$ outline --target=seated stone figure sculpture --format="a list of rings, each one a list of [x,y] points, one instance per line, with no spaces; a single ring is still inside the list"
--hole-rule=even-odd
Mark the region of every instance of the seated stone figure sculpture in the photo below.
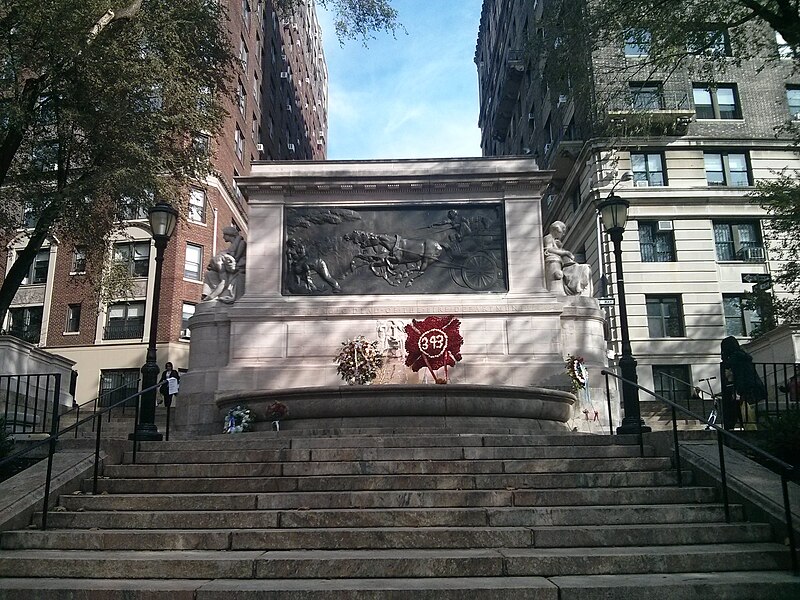
[[[205,275],[201,301],[210,301],[217,300],[224,303],[232,303],[239,299],[244,292],[246,256],[246,242],[235,227],[225,227],[223,231],[223,237],[229,244],[228,248],[217,254],[209,261]]]
[[[588,265],[576,263],[573,253],[563,247],[563,237],[566,231],[566,225],[560,221],[556,221],[550,225],[549,234],[544,237],[545,272],[548,290],[557,294],[562,294],[572,296],[584,294],[588,290],[591,279],[591,271]]]

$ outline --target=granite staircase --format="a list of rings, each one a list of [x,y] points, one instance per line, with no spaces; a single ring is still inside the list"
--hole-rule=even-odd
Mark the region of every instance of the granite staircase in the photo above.
[[[446,431],[387,433],[362,431],[305,437],[285,431],[144,444],[135,464],[105,465],[99,495],[90,495],[91,482],[86,482],[82,492],[62,497],[46,531],[32,529],[0,533],[0,599],[207,600],[287,600],[460,599],[634,600],[650,596],[662,599],[799,599],[800,579],[790,574],[788,548],[774,541],[769,525],[747,522],[743,506],[732,505],[728,524],[716,490],[685,482],[680,488],[670,460],[647,447],[642,458],[635,438],[581,435],[457,434]]]

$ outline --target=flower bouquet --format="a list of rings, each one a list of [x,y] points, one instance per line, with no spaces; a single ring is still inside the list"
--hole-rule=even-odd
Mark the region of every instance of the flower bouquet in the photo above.
[[[288,408],[285,404],[275,401],[267,409],[267,418],[272,421],[273,430],[280,431],[280,420],[284,418],[288,413]]]
[[[359,336],[351,340],[342,341],[342,347],[334,360],[338,365],[337,372],[345,382],[351,385],[356,384],[367,385],[376,378],[379,370],[383,365],[384,358],[378,347],[378,341],[368,342],[364,336]]]
[[[239,405],[229,410],[225,417],[223,433],[234,433],[247,432],[252,430],[253,417],[250,409]]]

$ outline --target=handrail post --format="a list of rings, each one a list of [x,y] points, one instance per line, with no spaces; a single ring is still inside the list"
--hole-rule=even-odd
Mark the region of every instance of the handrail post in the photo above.
[[[781,482],[783,495],[785,515],[787,527],[787,532],[789,543],[792,568],[794,574],[796,575],[800,574],[800,568],[798,565],[798,560],[796,543],[792,521],[792,517],[791,506],[789,501],[788,486],[787,478],[785,473],[781,473]]]
[[[42,512],[42,530],[46,530],[48,513],[49,498],[51,486],[53,461],[58,437],[59,417],[60,384],[61,374],[55,374],[55,380],[56,386],[52,411],[51,428],[48,452],[48,458],[45,487]]]
[[[138,441],[136,435],[132,435],[128,437],[131,439],[133,445],[132,454],[132,464],[136,464]],[[141,395],[139,395],[136,400],[135,405],[135,410],[134,423],[138,425],[139,421],[139,413],[141,401]]]
[[[166,412],[165,435],[165,441],[169,441],[170,425],[170,421],[171,405],[166,407]]]
[[[720,463],[720,471],[725,516],[726,524],[731,522],[728,496],[726,472],[724,454],[724,449],[722,435],[718,428],[717,433],[718,448]]]
[[[673,438],[677,477],[677,483],[678,487],[682,487],[682,472],[680,454],[677,421],[677,413],[675,407],[671,407],[673,424]]]
[[[97,494],[97,488],[99,465],[99,459],[101,442],[101,438],[102,418],[97,421],[96,439],[95,450],[94,464],[93,483],[92,494],[95,495]]]
[[[610,435],[614,435],[611,400],[610,391],[609,377],[608,373],[604,374],[606,386],[606,395],[608,415]]]

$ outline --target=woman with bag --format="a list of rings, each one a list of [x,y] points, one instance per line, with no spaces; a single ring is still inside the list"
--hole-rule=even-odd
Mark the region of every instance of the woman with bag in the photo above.
[[[171,407],[173,399],[177,394],[179,389],[180,375],[178,371],[174,369],[171,362],[167,362],[165,366],[165,370],[162,372],[160,381],[163,382],[160,388],[160,392],[163,398],[163,402],[167,408]],[[158,404],[162,403],[160,400]]]
[[[754,424],[750,407],[765,399],[767,395],[765,387],[758,374],[750,356],[743,350],[734,336],[729,336],[721,341],[721,370],[722,392],[723,425],[725,429],[733,429],[739,421],[745,429],[745,419],[749,425]],[[742,415],[742,407],[746,414],[744,421]]]

